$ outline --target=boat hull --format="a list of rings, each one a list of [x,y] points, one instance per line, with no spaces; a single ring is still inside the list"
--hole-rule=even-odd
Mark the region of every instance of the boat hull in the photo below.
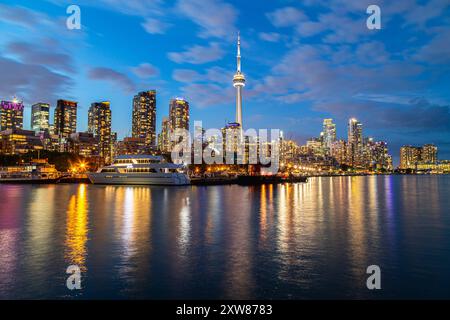
[[[180,173],[171,173],[167,174],[161,173],[154,173],[150,175],[142,174],[136,174],[98,173],[89,173],[88,177],[92,184],[124,185],[189,185],[190,181],[188,177],[184,174]]]

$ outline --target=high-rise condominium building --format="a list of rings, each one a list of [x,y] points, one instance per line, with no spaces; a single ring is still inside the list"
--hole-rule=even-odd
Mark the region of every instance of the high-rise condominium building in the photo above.
[[[161,152],[165,153],[169,153],[171,151],[170,148],[170,122],[168,117],[164,117],[162,121],[162,125],[161,132],[158,137],[158,148]]]
[[[348,150],[347,154],[348,158],[348,163],[353,166],[363,166],[363,140],[362,125],[356,118],[350,118],[348,125]]]
[[[50,105],[47,103],[37,103],[32,106],[31,122],[31,126],[32,130],[39,132],[49,131],[49,125]]]
[[[225,127],[221,129],[222,133],[222,137],[223,149],[224,155],[236,163],[238,160],[238,156],[241,162],[244,156],[246,155],[242,154],[241,146],[242,148],[241,139],[241,135],[242,131],[239,123],[228,123]]]
[[[150,150],[150,149],[146,144],[145,146],[145,142],[143,138],[125,137],[122,141],[118,141],[116,145],[116,155],[139,154],[154,154],[155,150],[154,149]]]
[[[438,149],[435,145],[431,144],[424,144],[421,151],[421,161],[424,163],[428,164],[432,164],[437,162],[437,155]]]
[[[421,149],[420,147],[410,146],[402,146],[400,150],[400,168],[403,169],[415,169],[416,165],[420,162],[421,156]]]
[[[94,137],[93,133],[85,132],[79,132],[71,134],[66,147],[68,152],[72,152],[85,157],[90,157],[95,156],[99,154],[99,146],[98,139]]]
[[[336,140],[336,125],[334,124],[332,119],[324,119],[323,124],[323,144],[326,155],[331,153],[332,146],[333,144]]]
[[[368,138],[365,144],[364,157],[365,166],[368,168],[380,170],[380,169],[385,170],[392,170],[392,159],[388,152],[388,146],[386,142],[382,141],[374,141],[373,138]]]
[[[112,145],[111,122],[111,110],[109,100],[104,102],[98,102],[92,103],[89,109],[88,114],[88,132],[93,134],[94,137],[98,140],[99,152],[100,156],[104,158],[106,163],[111,162],[112,158],[112,152],[113,150]]]
[[[1,131],[11,129],[23,129],[23,108],[24,110],[23,102],[18,100],[19,99],[15,98],[11,101],[1,101],[0,108],[0,126]]]
[[[112,157],[113,159],[116,155],[116,148],[118,140],[118,133],[116,132],[111,132],[111,139],[112,153]]]
[[[437,154],[438,150],[436,146],[432,144],[426,144],[421,147],[415,146],[402,146],[400,150],[400,169],[416,169],[418,164],[435,164],[437,161]]]
[[[144,139],[146,145],[150,147],[155,147],[156,141],[156,91],[154,90],[137,93],[133,100],[132,128],[132,136],[135,138],[140,138]]]
[[[333,143],[330,152],[331,156],[334,157],[339,164],[346,164],[348,159],[347,154],[348,149],[346,140],[338,140],[334,142]]]
[[[77,102],[65,100],[58,100],[57,105],[55,110],[54,119],[55,134],[56,134],[61,138],[69,138],[72,133],[76,133],[77,121]]]
[[[169,110],[169,114],[170,128],[173,133],[177,129],[182,129],[189,130],[189,102],[182,98],[175,98],[170,101]]]
[[[322,147],[323,143],[321,138],[311,138],[307,141],[306,145],[309,153],[315,156],[323,156],[323,149]]]
[[[300,149],[296,142],[292,140],[287,140],[283,139],[281,142],[281,150],[280,159],[282,163],[287,164],[292,164],[297,162],[300,153]]]
[[[31,151],[42,150],[43,148],[43,144],[41,139],[34,131],[28,130],[24,130],[15,128],[11,128],[3,131],[0,135],[0,154],[13,155],[25,154]]]
[[[169,110],[170,135],[174,135],[177,130],[181,129],[189,131],[189,103],[185,99],[181,98],[175,98],[170,101]],[[172,140],[171,136],[169,136],[169,144],[173,147],[177,142]],[[182,137],[178,140],[181,141]]]

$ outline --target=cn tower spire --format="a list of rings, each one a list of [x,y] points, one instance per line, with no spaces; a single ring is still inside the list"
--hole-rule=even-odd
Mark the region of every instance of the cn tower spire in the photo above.
[[[237,49],[237,72],[240,73],[241,71],[241,63],[240,46],[240,32],[238,32]]]

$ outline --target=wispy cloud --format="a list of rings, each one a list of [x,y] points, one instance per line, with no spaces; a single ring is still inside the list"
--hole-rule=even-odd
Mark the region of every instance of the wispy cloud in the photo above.
[[[69,77],[53,71],[45,67],[40,65],[24,63],[11,59],[0,57],[0,69],[3,75],[8,75],[6,80],[0,81],[0,95],[3,97],[11,97],[14,95],[20,96],[27,105],[39,101],[54,102],[62,94],[68,95],[70,89],[73,85],[73,81]]]
[[[137,76],[140,78],[145,79],[153,77],[159,75],[159,69],[149,63],[143,63],[138,66],[132,68],[132,72]]]
[[[349,100],[344,103],[322,103],[315,106],[316,110],[325,111],[335,115],[340,118],[346,118],[350,114],[357,117],[366,123],[366,125],[373,129],[390,130],[395,130],[398,132],[426,132],[430,130],[441,130],[441,132],[450,132],[450,105],[440,105],[434,104],[423,98],[415,98],[410,100],[407,104],[390,103],[373,101],[370,102],[354,101]]]
[[[218,60],[222,58],[224,54],[223,50],[218,43],[214,42],[210,42],[209,46],[204,46],[196,45],[189,47],[186,51],[182,52],[169,52],[168,55],[169,59],[179,64],[183,63],[198,64],[202,64]]]
[[[125,1],[121,0],[98,0],[94,1],[88,0],[77,0],[75,4],[72,0],[46,0],[49,2],[59,5],[63,6],[67,6],[73,4],[81,6],[87,6],[99,8],[103,10],[109,10],[117,12],[128,15],[139,16],[146,16],[159,15],[163,14],[163,8],[164,0],[153,0],[149,1],[135,0],[129,0]]]
[[[143,29],[150,34],[164,34],[171,25],[170,23],[164,21],[167,9],[165,7],[163,0],[153,0],[149,1],[135,0],[129,0],[125,1],[121,0],[98,0],[94,1],[90,0],[78,0],[74,3],[69,0],[46,0],[49,2],[62,6],[66,6],[73,4],[83,7],[92,7],[115,12],[122,14],[143,18],[144,22],[140,23]]]
[[[202,83],[230,84],[231,84],[231,80],[233,76],[233,72],[220,67],[212,67],[208,68],[204,74],[202,74],[194,70],[186,69],[175,69],[172,75],[172,78],[177,81],[185,83],[191,83],[195,82]]]
[[[202,76],[198,72],[194,70],[184,69],[175,69],[172,74],[172,78],[178,82],[187,83],[197,82],[202,80]]]
[[[74,72],[73,61],[70,55],[64,53],[54,52],[57,50],[57,46],[39,46],[35,44],[24,42],[17,41],[9,43],[6,47],[7,52],[16,56],[22,61],[29,64],[44,65],[51,68],[68,72]]]
[[[51,24],[51,21],[46,14],[40,13],[21,6],[11,6],[3,4],[0,4],[0,21],[9,23],[29,29],[35,29],[37,26],[41,26]]]
[[[288,27],[297,25],[298,23],[307,19],[307,16],[300,10],[294,7],[286,7],[280,8],[274,11],[267,14],[268,18],[273,25],[277,27]]]
[[[101,67],[97,67],[89,70],[88,75],[90,79],[97,80],[101,80],[110,82],[122,88],[126,92],[134,92],[136,88],[134,82],[125,74],[117,71],[110,68]]]
[[[258,34],[259,38],[262,40],[270,42],[276,42],[280,41],[281,37],[281,35],[280,33],[272,32],[262,32]]]
[[[146,18],[146,20],[141,24],[147,33],[151,34],[164,34],[172,25],[161,20],[153,18]]]
[[[0,54],[2,65],[0,69],[3,75],[9,74],[0,83],[0,96],[10,96],[15,94],[21,97],[27,103],[33,103],[37,101],[46,101],[51,102],[61,95],[69,96],[74,84],[73,77],[77,74],[76,62],[67,51],[73,44],[72,40],[76,40],[78,48],[83,47],[85,34],[81,32],[69,34],[63,20],[59,17],[51,17],[46,13],[31,9],[23,6],[0,4],[0,21],[6,28],[2,30],[2,50]]]
[[[447,69],[450,69],[450,47],[449,43],[450,39],[450,26],[446,26],[444,27],[436,28],[436,33],[429,41],[429,42],[422,47],[413,55],[413,59],[421,62],[425,62],[432,65],[440,65]]]
[[[181,88],[183,94],[189,101],[193,101],[195,106],[202,108],[210,108],[215,107],[226,104],[233,100],[234,94],[234,90],[229,86],[225,87],[215,84],[201,84],[196,83],[192,84],[189,84]]]
[[[201,27],[200,36],[205,37],[229,38],[235,35],[236,29],[235,25],[238,13],[237,9],[229,3],[219,0],[178,0],[176,7],[179,12],[190,19],[199,26]]]

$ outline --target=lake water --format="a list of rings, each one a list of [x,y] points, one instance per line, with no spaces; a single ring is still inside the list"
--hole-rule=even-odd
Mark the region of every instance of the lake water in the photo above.
[[[186,299],[190,298],[275,299],[450,298],[450,176],[370,176],[353,177],[312,178],[308,183],[246,187],[238,186],[193,186],[173,187],[68,185],[0,185],[0,299],[93,298]],[[381,290],[368,290],[366,286],[366,267],[377,264],[381,269]],[[78,265],[81,271],[81,290],[68,290],[66,286],[66,268],[71,265]]]

